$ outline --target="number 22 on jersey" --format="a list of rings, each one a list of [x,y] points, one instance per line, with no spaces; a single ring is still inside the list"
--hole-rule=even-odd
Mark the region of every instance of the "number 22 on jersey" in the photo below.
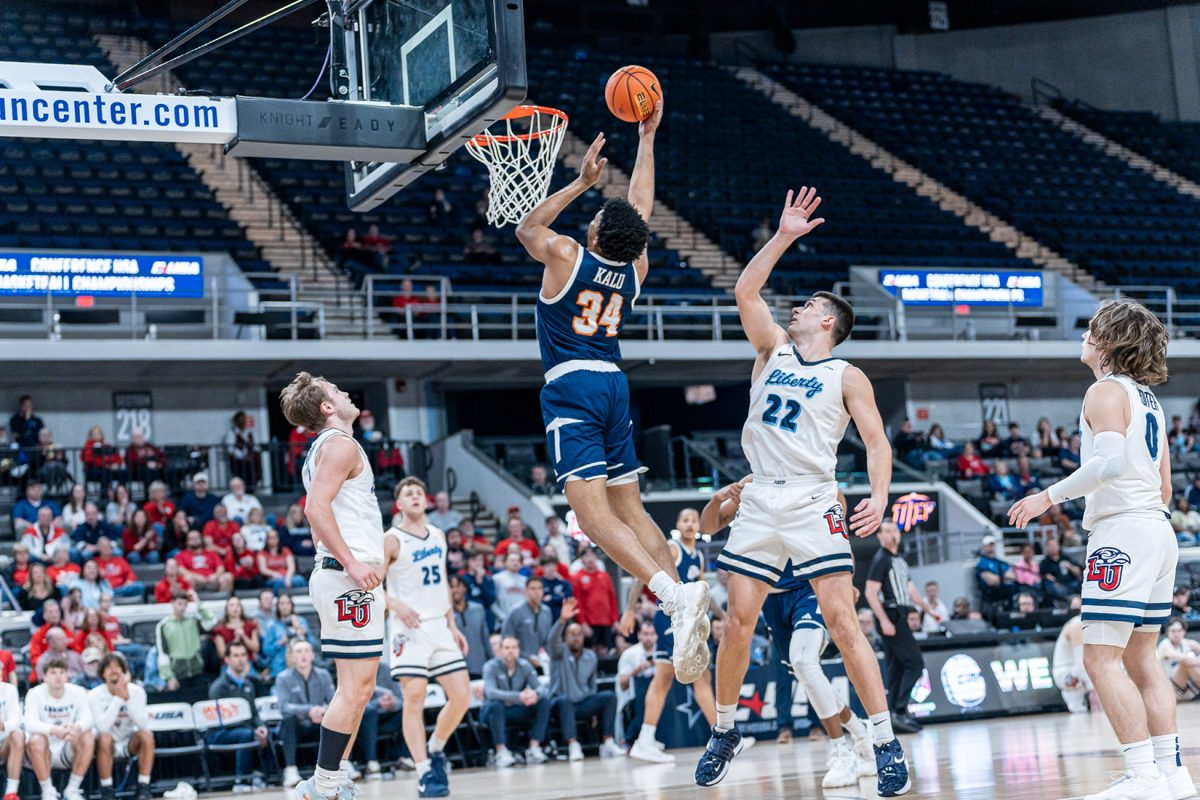
[[[613,293],[605,306],[604,297],[600,292],[592,290],[582,290],[577,297],[577,305],[581,308],[581,312],[573,318],[573,328],[576,333],[585,336],[593,336],[603,325],[606,337],[614,337],[618,335],[621,322],[621,314],[624,298],[618,293]]]

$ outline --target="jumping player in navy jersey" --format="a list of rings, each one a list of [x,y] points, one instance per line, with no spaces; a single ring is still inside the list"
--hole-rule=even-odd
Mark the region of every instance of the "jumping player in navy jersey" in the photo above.
[[[692,683],[708,668],[709,590],[704,580],[681,585],[664,535],[643,509],[638,481],[641,471],[633,444],[628,382],[620,370],[619,334],[647,274],[648,222],[654,203],[653,142],[664,108],[660,100],[653,115],[640,123],[638,151],[627,199],[608,199],[588,226],[585,245],[550,228],[565,208],[599,181],[607,160],[599,156],[606,139],[600,133],[584,155],[579,177],[535,207],[517,228],[517,237],[533,258],[545,266],[537,313],[537,332],[546,380],[540,399],[548,446],[558,481],[583,531],[621,566],[655,593],[672,622],[676,645],[672,660],[680,683]]]

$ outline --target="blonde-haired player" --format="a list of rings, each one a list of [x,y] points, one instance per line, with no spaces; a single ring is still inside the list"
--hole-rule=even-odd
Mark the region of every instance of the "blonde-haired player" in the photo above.
[[[444,745],[468,710],[471,695],[465,657],[469,645],[455,623],[450,594],[445,533],[426,520],[427,487],[419,478],[407,477],[395,489],[398,511],[385,535],[385,560],[380,572],[386,576],[386,604],[390,613],[388,625],[391,677],[401,682],[403,693],[403,733],[418,774],[419,797],[442,797],[449,794]],[[438,715],[435,728],[427,746],[425,738],[424,707],[429,679],[436,679],[445,691],[447,700]]]
[[[310,581],[310,597],[320,619],[322,655],[336,660],[337,688],[321,723],[315,775],[296,786],[296,800],[319,800],[336,796],[347,781],[348,757],[365,709],[373,695],[379,661],[384,647],[385,612],[381,580],[376,570],[384,561],[382,516],[375,494],[373,472],[366,453],[353,437],[353,424],[360,412],[345,392],[326,380],[301,371],[281,394],[282,411],[290,423],[317,431],[301,471],[307,497],[305,511],[316,545],[316,565]]]
[[[1197,796],[1189,772],[1180,759],[1175,710],[1175,694],[1156,657],[1157,637],[1170,612],[1178,546],[1167,509],[1172,491],[1164,412],[1150,387],[1166,382],[1168,331],[1146,307],[1126,297],[1102,303],[1082,337],[1081,361],[1090,368],[1096,380],[1085,395],[1081,416],[1081,465],[1075,472],[1043,491],[1018,501],[1009,511],[1010,524],[1022,529],[1054,504],[1085,497],[1084,528],[1090,531],[1082,596],[1084,664],[1121,745],[1126,770],[1111,787],[1085,800],[1178,800]]]

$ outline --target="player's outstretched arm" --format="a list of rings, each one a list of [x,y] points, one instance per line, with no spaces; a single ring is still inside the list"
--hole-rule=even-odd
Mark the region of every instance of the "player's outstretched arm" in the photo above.
[[[656,131],[661,121],[663,113],[663,102],[661,97],[651,116],[639,123],[639,142],[634,169],[631,175],[628,196],[628,200],[640,213],[643,218],[648,221],[653,210],[655,191],[654,143]]]
[[[824,222],[823,218],[809,219],[821,202],[815,188],[803,187],[793,200],[793,191],[789,190],[777,232],[751,260],[741,274],[735,288],[735,294],[744,332],[759,354],[768,352],[787,341],[786,333],[774,320],[770,309],[761,294],[775,265],[795,240],[805,235]]]
[[[341,534],[332,511],[332,501],[359,463],[358,447],[347,437],[338,436],[329,440],[319,455],[306,503],[305,511],[314,539],[323,544],[343,566],[349,576],[363,589],[373,589],[382,582],[374,569],[359,562],[353,555]]]
[[[881,524],[887,504],[887,498],[892,472],[892,449],[887,437],[875,400],[872,384],[862,371],[856,367],[850,366],[843,371],[843,398],[846,408],[854,422],[867,453],[868,476],[871,487],[871,495],[858,503],[850,520],[850,528],[857,536],[864,537],[873,534]]]
[[[521,221],[516,230],[517,238],[533,258],[547,267],[548,271],[561,274],[564,280],[573,269],[580,245],[571,237],[557,234],[550,227],[565,208],[599,181],[608,159],[598,157],[605,142],[604,134],[599,134],[588,149],[581,162],[579,176],[569,184],[541,202]]]

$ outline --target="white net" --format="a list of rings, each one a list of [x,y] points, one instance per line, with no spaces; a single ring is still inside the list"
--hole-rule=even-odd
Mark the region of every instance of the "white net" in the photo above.
[[[496,227],[518,223],[547,196],[558,152],[566,132],[567,116],[561,112],[533,106],[520,106],[503,119],[504,131],[495,133],[485,131],[466,144],[472,156],[488,167],[490,183],[488,196],[487,221]]]

